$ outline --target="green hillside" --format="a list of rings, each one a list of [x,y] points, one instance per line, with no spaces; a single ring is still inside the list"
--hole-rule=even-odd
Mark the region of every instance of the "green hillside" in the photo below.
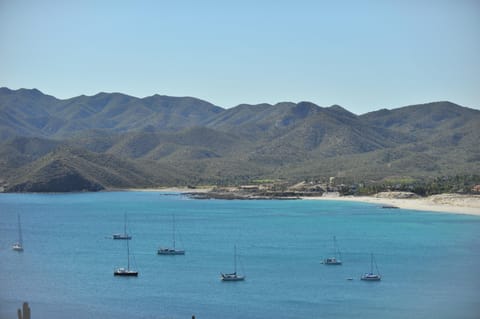
[[[224,185],[246,183],[256,180],[280,179],[292,182],[333,176],[357,180],[366,179],[377,180],[394,176],[406,176],[418,178],[480,173],[480,111],[460,106],[450,102],[438,102],[377,111],[358,116],[339,106],[321,107],[309,102],[250,105],[243,104],[230,109],[224,109],[201,100],[189,97],[172,97],[156,95],[144,98],[138,98],[118,93],[103,93],[60,100],[35,90],[0,88],[0,186],[6,191],[71,191],[209,184]]]

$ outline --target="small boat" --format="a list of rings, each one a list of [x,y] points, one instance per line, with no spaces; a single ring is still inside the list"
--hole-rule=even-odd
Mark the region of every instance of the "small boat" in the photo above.
[[[365,273],[365,274],[361,276],[361,280],[368,281],[379,281],[381,280],[381,276],[378,270],[378,268],[374,258],[373,253],[371,255],[371,269],[369,273]],[[377,273],[374,273],[373,270],[373,266],[375,263],[375,266]]]
[[[222,272],[221,277],[222,275],[221,280],[224,281],[243,281],[245,278],[245,276],[238,275],[235,271],[234,273],[224,274]]]
[[[385,209],[399,209],[399,207],[392,205],[383,205],[382,208]]]
[[[138,271],[132,270],[130,268],[130,260],[129,245],[129,241],[127,241],[127,268],[122,267],[118,268],[114,271],[114,276],[133,276],[137,277],[138,275]]]
[[[12,250],[16,251],[21,252],[24,250],[23,247],[23,243],[22,232],[21,227],[20,216],[18,213],[17,217],[18,223],[18,241],[13,244],[12,246]]]
[[[157,250],[157,254],[162,255],[185,255],[185,251],[183,250],[179,250],[174,247],[175,248],[167,248],[161,247]]]
[[[131,236],[127,234],[113,234],[113,239],[122,240],[130,240],[131,238]]]
[[[162,255],[183,255],[185,254],[185,250],[179,249],[176,248],[176,244],[175,235],[176,232],[175,227],[175,217],[173,214],[173,240],[172,247],[161,247],[157,250],[157,254]]]
[[[333,257],[325,258],[322,262],[323,264],[328,265],[341,265],[342,263],[341,258],[341,254],[337,246],[336,242],[336,238],[334,235],[333,239],[334,247],[334,252]]]
[[[234,246],[234,272],[232,273],[221,273],[221,280],[224,281],[242,281],[244,280],[246,276],[237,274],[237,261],[236,246]]]
[[[123,233],[113,234],[112,238],[114,239],[123,240],[129,240],[132,238],[131,236],[127,234],[127,217],[125,212],[124,219],[124,231]]]

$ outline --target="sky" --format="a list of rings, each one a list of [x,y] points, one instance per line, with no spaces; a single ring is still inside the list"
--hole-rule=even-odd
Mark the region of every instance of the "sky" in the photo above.
[[[63,99],[81,95],[93,95],[99,92],[120,92],[138,97],[154,95],[191,96],[206,100],[225,109],[244,103],[250,104],[309,101],[321,106],[340,105],[354,113],[361,114],[383,108],[394,108],[407,105],[446,100],[480,110],[480,0],[448,0],[282,1],[258,0],[224,1],[202,0],[136,1],[0,0],[0,86],[12,88],[36,88],[47,94]]]

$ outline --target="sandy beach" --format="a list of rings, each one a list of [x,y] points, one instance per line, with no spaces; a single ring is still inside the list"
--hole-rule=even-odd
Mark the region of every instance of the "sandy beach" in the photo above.
[[[212,190],[212,187],[207,186],[206,187],[192,188],[180,187],[176,187],[154,188],[138,188],[122,189],[125,191],[148,192],[161,192],[182,193],[203,193],[208,192]]]
[[[363,202],[388,206],[394,206],[403,209],[464,214],[475,215],[480,216],[480,195],[443,194],[435,195],[427,197],[420,197],[411,193],[401,192],[385,192],[370,196],[339,196],[338,193],[326,193],[320,197],[301,197],[302,200],[326,200]],[[212,187],[191,188],[170,187],[166,188],[160,188],[126,189],[126,191],[161,192],[184,193],[205,193],[211,191]]]
[[[409,198],[402,196],[402,192],[391,192],[387,193],[382,193],[372,196],[340,196],[330,195],[319,197],[306,197],[301,199],[310,200],[325,200],[352,201],[363,202],[381,205],[386,205],[393,206],[404,209],[439,212],[443,212],[475,215],[480,216],[480,195],[443,194],[426,197]]]

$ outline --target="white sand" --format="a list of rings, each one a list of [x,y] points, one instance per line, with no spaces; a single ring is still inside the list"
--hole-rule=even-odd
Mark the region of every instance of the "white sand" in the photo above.
[[[398,207],[404,209],[439,212],[455,213],[462,214],[467,214],[480,216],[480,195],[443,194],[427,197],[407,198],[412,196],[412,193],[396,192],[380,193],[374,196],[339,196],[338,193],[326,193],[320,197],[301,197],[305,200],[326,200],[349,201],[363,202],[381,205],[389,205]],[[210,191],[213,188],[207,186],[193,189],[189,188],[180,188],[176,187],[166,188],[127,189],[127,191],[162,192],[197,193],[202,193]]]
[[[375,196],[333,196],[311,197],[305,197],[301,199],[324,200],[353,201],[371,203],[381,205],[389,205],[398,207],[404,209],[439,212],[443,212],[475,215],[480,216],[480,195],[470,195],[448,194],[435,195],[424,198],[397,198],[396,192],[390,192],[392,196],[388,196],[389,193],[378,194]]]
[[[204,193],[209,191],[213,188],[209,187],[189,188],[173,187],[169,187],[167,188],[139,188],[123,189],[126,191],[147,192],[160,192],[191,193]]]

